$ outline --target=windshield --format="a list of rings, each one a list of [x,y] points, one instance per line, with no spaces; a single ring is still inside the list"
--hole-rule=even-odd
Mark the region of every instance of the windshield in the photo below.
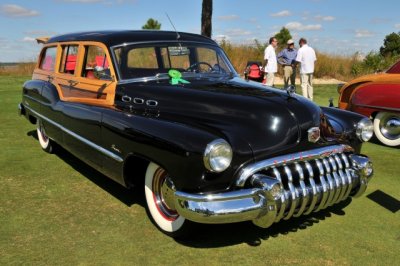
[[[113,50],[120,77],[122,80],[142,78],[157,77],[164,76],[169,70],[174,69],[182,73],[183,76],[191,76],[194,74],[200,74],[203,76],[223,76],[235,74],[234,69],[220,47],[216,46],[202,44],[160,43],[150,43],[152,44],[129,45],[118,47]]]

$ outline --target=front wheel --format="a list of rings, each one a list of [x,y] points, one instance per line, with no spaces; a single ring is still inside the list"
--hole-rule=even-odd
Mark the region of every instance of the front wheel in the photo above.
[[[188,234],[192,223],[177,213],[174,207],[173,196],[174,198],[174,192],[167,183],[171,181],[166,170],[154,163],[150,163],[147,169],[145,177],[145,194],[149,216],[157,227],[164,233],[173,237],[182,237]]]
[[[37,134],[40,145],[43,150],[49,153],[53,153],[54,151],[54,144],[52,140],[47,136],[45,129],[41,121],[39,119],[37,122]]]
[[[386,112],[380,112],[375,116],[374,121],[374,132],[379,141],[384,144],[388,146],[395,147],[400,146],[400,115],[398,114]]]

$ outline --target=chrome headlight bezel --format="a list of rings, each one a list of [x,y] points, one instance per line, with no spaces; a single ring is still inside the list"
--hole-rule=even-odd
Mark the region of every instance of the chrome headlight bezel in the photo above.
[[[227,169],[230,165],[232,161],[233,153],[232,149],[228,142],[223,139],[217,139],[207,144],[206,148],[203,155],[203,161],[205,166],[207,170],[218,173],[222,172]]]
[[[373,134],[373,125],[372,121],[368,118],[364,118],[358,122],[356,126],[356,134],[359,139],[363,142],[369,141],[372,138]]]

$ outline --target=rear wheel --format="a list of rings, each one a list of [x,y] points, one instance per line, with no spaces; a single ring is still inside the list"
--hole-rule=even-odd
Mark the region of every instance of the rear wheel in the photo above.
[[[49,153],[53,153],[54,151],[54,144],[52,140],[47,136],[45,129],[40,119],[37,122],[37,134],[40,145],[43,150]]]
[[[171,181],[166,170],[154,163],[150,163],[147,169],[145,177],[145,194],[149,216],[157,227],[164,233],[173,237],[181,237],[188,234],[192,223],[177,213],[174,207],[174,192],[168,184]]]
[[[374,132],[379,141],[388,146],[397,147],[395,146],[400,146],[400,115],[398,114],[386,112],[379,112],[374,119]]]

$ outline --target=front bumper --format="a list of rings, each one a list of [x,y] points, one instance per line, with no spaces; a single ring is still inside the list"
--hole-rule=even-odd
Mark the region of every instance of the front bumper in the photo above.
[[[372,162],[365,155],[345,154],[351,148],[344,145],[335,145],[295,155],[291,154],[284,157],[289,159],[275,158],[256,163],[243,169],[237,182],[238,190],[214,194],[194,194],[176,191],[174,200],[175,208],[179,214],[189,220],[201,223],[231,223],[251,220],[256,225],[265,228],[282,219],[287,219],[320,210],[344,200],[350,196],[357,197],[365,192],[368,182],[373,174]]]

